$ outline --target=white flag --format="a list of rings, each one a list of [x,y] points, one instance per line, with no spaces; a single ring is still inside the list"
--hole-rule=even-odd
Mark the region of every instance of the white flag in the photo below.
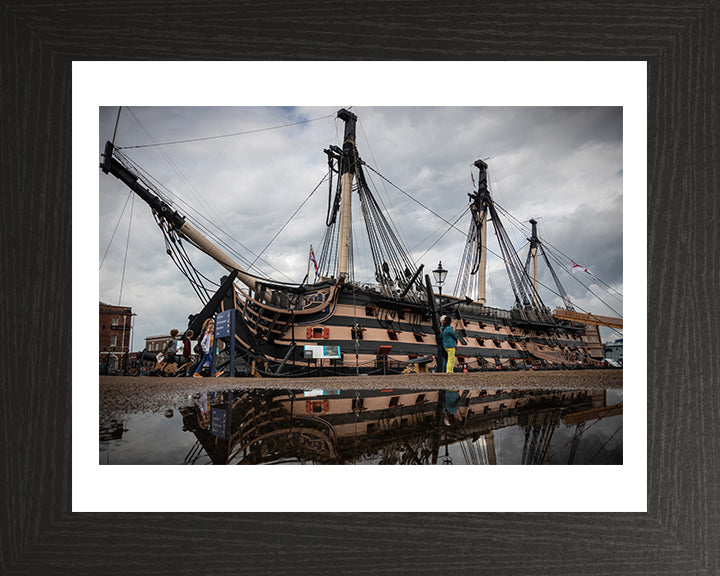
[[[587,273],[595,279],[595,277],[589,269],[582,266],[574,262],[572,262],[572,271],[573,273],[578,272],[585,272]]]

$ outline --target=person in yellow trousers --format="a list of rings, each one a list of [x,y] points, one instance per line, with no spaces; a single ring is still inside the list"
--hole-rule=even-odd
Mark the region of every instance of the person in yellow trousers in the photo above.
[[[447,316],[442,316],[442,326],[441,331],[443,347],[447,353],[447,360],[446,373],[454,373],[455,357],[458,337],[450,324],[450,318]]]

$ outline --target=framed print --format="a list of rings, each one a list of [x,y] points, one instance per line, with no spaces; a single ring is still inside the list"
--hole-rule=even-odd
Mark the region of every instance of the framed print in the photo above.
[[[0,170],[5,202],[2,213],[2,299],[6,370],[0,392],[2,398],[0,572],[10,574],[231,572],[240,574],[314,572],[343,573],[433,573],[449,569],[461,574],[712,574],[720,571],[718,473],[718,415],[715,275],[716,203],[719,122],[717,54],[718,3],[583,5],[517,3],[497,5],[371,2],[339,8],[303,3],[280,7],[268,4],[143,6],[114,3],[89,6],[9,1],[0,10],[1,131]],[[302,512],[237,510],[237,502],[269,497],[223,473],[211,479],[200,471],[179,506],[188,512],[156,510],[146,501],[140,511],[73,511],[73,461],[77,458],[75,424],[88,417],[76,403],[81,394],[95,395],[97,390],[75,388],[86,369],[95,375],[96,350],[73,332],[73,313],[87,304],[73,284],[72,271],[84,227],[93,228],[94,214],[86,221],[73,218],[73,174],[85,162],[99,164],[95,140],[86,159],[73,153],[74,118],[81,114],[72,63],[124,62],[114,81],[138,94],[126,105],[164,105],[149,99],[131,64],[167,60],[168,68],[193,62],[246,62],[250,67],[290,60],[323,62],[317,70],[346,76],[348,84],[366,82],[355,73],[363,61],[407,62],[428,87],[435,79],[412,62],[473,63],[467,94],[499,88],[484,72],[484,62],[644,62],[647,76],[646,117],[626,118],[647,126],[647,217],[632,223],[643,234],[627,247],[627,259],[646,250],[646,350],[636,350],[646,361],[646,452],[637,456],[647,463],[645,511],[609,511],[541,506],[545,491],[532,482],[509,491],[502,482],[484,482],[466,475],[448,484],[442,476],[427,477],[420,491],[434,505],[419,512],[375,506],[363,498],[411,487],[416,478],[407,472],[367,491],[341,477],[315,475],[309,484],[272,486],[281,500],[294,492],[307,503]],[[143,494],[145,479],[133,474],[122,484],[109,477],[92,486],[109,503],[126,493]],[[480,511],[476,499],[529,499],[529,492],[540,505],[506,512]],[[626,488],[610,481],[588,492],[570,481],[564,486],[570,498],[605,498]],[[272,105],[296,104],[292,93],[301,84],[285,83]],[[311,504],[342,496],[353,504],[336,512]],[[539,95],[558,78],[538,74],[532,84]],[[97,183],[81,193],[94,203]],[[326,74],[316,74],[302,82],[327,82]],[[237,92],[251,89],[236,77]],[[333,99],[302,104],[335,105]],[[161,479],[171,492],[173,475]],[[90,440],[97,448],[97,427]],[[86,266],[94,269],[94,251]],[[262,501],[255,510],[271,510]]]

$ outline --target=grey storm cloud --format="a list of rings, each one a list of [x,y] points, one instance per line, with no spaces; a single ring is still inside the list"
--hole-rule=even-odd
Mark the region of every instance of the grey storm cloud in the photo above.
[[[368,178],[417,263],[431,271],[440,259],[450,271],[447,286],[454,286],[469,222],[466,214],[452,230],[448,225],[465,210],[472,187],[472,163],[482,157],[490,166],[490,187],[496,202],[518,220],[504,223],[517,249],[527,242],[530,218],[538,219],[540,236],[562,252],[564,269],[554,262],[558,276],[568,285],[570,260],[580,263],[619,294],[623,288],[622,107],[563,108],[365,107],[352,109],[358,116],[357,146],[364,161],[384,177],[367,170]],[[115,141],[124,153],[156,179],[175,206],[192,223],[223,230],[225,241],[250,262],[264,249],[258,273],[283,281],[300,282],[306,274],[309,245],[319,251],[328,203],[327,160],[323,148],[341,144],[343,124],[334,117],[340,106],[284,108],[220,107],[123,107]],[[163,237],[148,207],[112,176],[99,173],[100,225],[100,301],[131,306],[136,314],[133,349],[142,349],[144,337],[186,327],[188,315],[200,310],[202,303],[166,253]],[[489,305],[508,308],[514,301],[503,267],[491,254],[488,265]],[[581,293],[580,277],[575,278],[571,295],[581,309],[609,315],[622,312],[622,302]],[[100,107],[99,155],[113,134],[118,108]],[[358,240],[355,257],[357,281],[371,281],[369,253]],[[215,282],[225,273],[218,265],[188,248],[194,264]],[[541,283],[554,288],[551,276],[541,271]],[[558,296],[549,293],[546,304],[562,305]],[[362,232],[359,217],[352,232],[358,239]],[[495,240],[489,239],[489,249],[499,254]],[[130,147],[159,143],[163,146]],[[594,284],[589,275],[581,281]]]

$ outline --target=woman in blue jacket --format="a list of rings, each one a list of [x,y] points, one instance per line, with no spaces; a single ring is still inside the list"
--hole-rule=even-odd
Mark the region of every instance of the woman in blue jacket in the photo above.
[[[441,331],[443,347],[447,353],[447,362],[446,373],[454,373],[455,357],[458,337],[450,324],[450,318],[447,316],[443,316],[442,321],[442,326]]]

